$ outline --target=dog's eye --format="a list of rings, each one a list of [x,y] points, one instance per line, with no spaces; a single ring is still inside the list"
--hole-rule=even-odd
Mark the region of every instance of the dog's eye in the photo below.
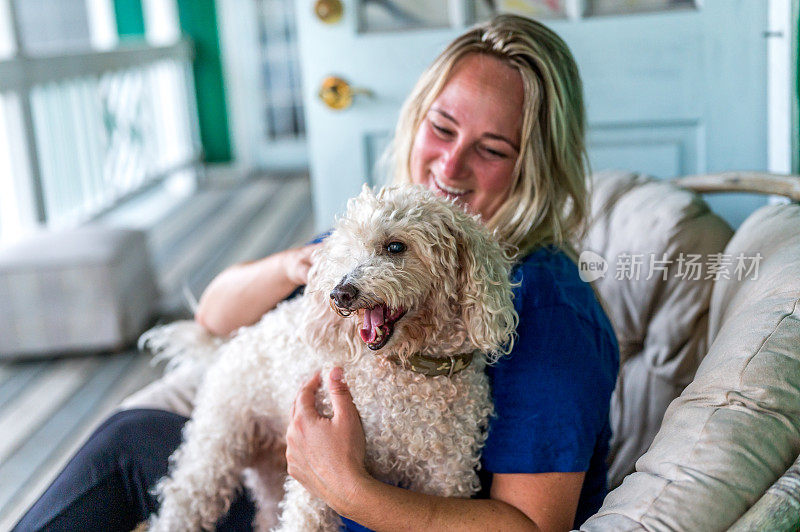
[[[386,245],[386,249],[389,253],[394,254],[398,254],[403,252],[406,250],[406,246],[404,243],[397,241],[393,241]]]

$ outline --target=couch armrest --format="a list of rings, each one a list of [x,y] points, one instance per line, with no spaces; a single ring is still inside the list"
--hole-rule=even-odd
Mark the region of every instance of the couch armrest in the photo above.
[[[676,185],[698,193],[721,192],[732,192],[755,193],[784,196],[794,201],[800,201],[800,176],[775,174],[759,172],[723,172],[725,173],[684,176],[671,181]]]
[[[764,530],[784,531],[797,530],[800,526],[800,456],[782,477],[778,479],[760,499],[730,528],[728,532],[742,532]]]

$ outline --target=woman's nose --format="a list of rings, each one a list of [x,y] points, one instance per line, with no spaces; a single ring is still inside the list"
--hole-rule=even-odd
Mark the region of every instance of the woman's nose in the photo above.
[[[453,146],[451,149],[444,153],[443,158],[442,173],[443,177],[453,180],[458,179],[465,175],[467,171],[467,150],[462,146]]]

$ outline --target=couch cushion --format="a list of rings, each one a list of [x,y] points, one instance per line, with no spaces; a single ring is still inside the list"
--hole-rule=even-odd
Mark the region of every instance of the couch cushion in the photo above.
[[[621,487],[610,493],[599,513],[587,522],[581,530],[609,530],[621,521],[640,524],[648,529],[725,530],[791,465],[800,451],[800,236],[800,205],[766,206],[748,217],[724,251],[728,257],[762,255],[756,277],[737,279],[735,262],[725,270],[734,279],[717,281],[713,290],[711,328],[715,338],[692,383],[668,408],[662,426],[648,452],[636,464],[637,472],[626,478]]]
[[[613,436],[609,461],[609,485],[614,488],[633,469],[636,459],[644,453],[658,430],[667,406],[691,380],[706,350],[707,313],[712,282],[687,270],[680,271],[679,259],[691,255],[705,256],[722,252],[732,233],[729,227],[695,194],[666,182],[631,172],[607,171],[594,175],[592,197],[592,223],[579,251],[590,250],[605,258],[609,266],[608,272],[594,284],[603,301],[618,337],[621,358],[620,375],[612,401],[611,417]],[[632,268],[625,273],[617,269],[635,261],[637,256],[642,262],[638,275]],[[657,268],[650,274],[651,259]]]
[[[149,321],[157,299],[156,283],[150,262],[144,234],[140,231],[99,226],[85,226],[74,230],[43,232],[0,252],[0,356],[26,357],[55,353],[117,349],[133,341]]]

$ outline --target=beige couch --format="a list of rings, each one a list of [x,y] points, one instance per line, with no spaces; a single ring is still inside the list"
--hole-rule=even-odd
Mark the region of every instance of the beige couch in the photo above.
[[[648,279],[616,279],[612,268],[595,285],[606,305],[621,343],[621,374],[612,405],[613,438],[609,480],[612,486],[624,477],[623,483],[608,495],[601,510],[582,526],[581,530],[671,530],[708,531],[728,529],[793,464],[800,449],[800,204],[771,205],[754,212],[729,240],[730,230],[692,193],[671,184],[628,173],[614,172],[597,175],[593,197],[594,223],[583,245],[612,262],[620,254],[652,253],[669,267]],[[774,520],[758,528],[796,530],[800,505],[800,478],[785,478],[782,505],[795,513],[786,518],[769,509],[757,518]],[[731,263],[719,273],[705,269],[698,280],[678,276],[680,254],[701,254],[704,262]],[[739,256],[745,268],[736,271]]]

